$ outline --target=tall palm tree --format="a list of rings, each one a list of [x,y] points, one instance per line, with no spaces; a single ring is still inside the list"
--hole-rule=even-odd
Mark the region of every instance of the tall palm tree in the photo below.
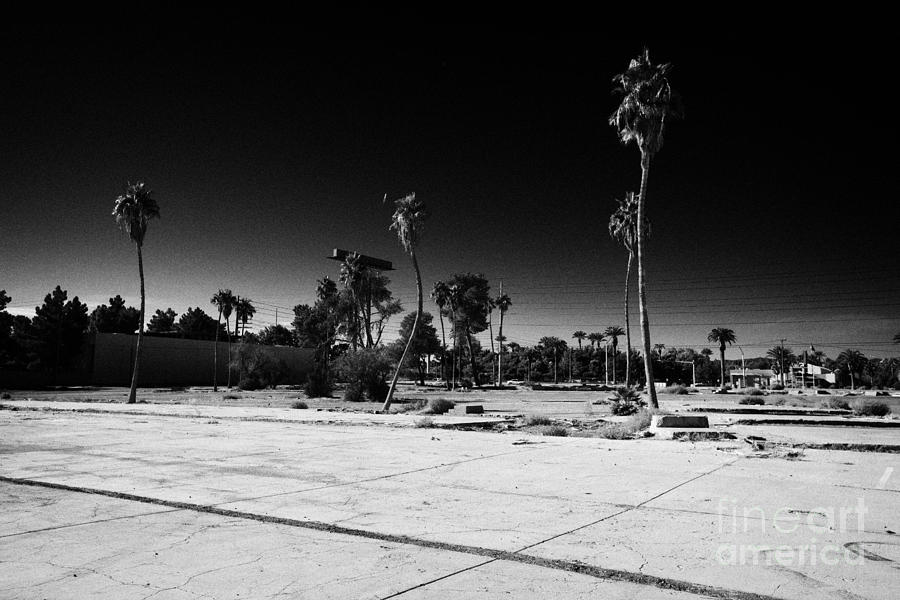
[[[214,386],[214,392],[218,392],[217,382],[218,342],[221,325],[222,316],[227,310],[229,317],[233,306],[234,296],[230,289],[219,289],[218,292],[211,297],[210,303],[216,306],[218,310],[218,315],[214,349],[214,376],[213,380]],[[226,327],[226,333],[228,333],[228,327]]]
[[[498,361],[498,386],[502,387],[503,383],[502,370],[502,357],[505,338],[503,335],[503,323],[505,314],[512,304],[510,297],[502,292],[502,281],[500,287],[500,292],[498,296],[494,301],[500,313],[498,334],[497,338],[499,350]]]
[[[226,386],[229,390],[231,387],[231,370],[232,350],[230,330],[230,318],[236,306],[237,298],[235,295],[231,294],[229,289],[230,297],[227,299],[222,312],[226,322],[226,330],[228,362],[226,366],[227,373]]]
[[[587,339],[591,342],[592,346],[595,348],[599,347],[599,344],[606,340],[604,335],[598,332],[593,332],[587,335]]]
[[[854,373],[858,374],[862,372],[868,361],[867,357],[857,350],[853,349],[848,349],[841,352],[837,358],[838,363],[844,365],[850,375],[851,381],[851,389],[855,389]]]
[[[625,304],[624,302],[626,345],[627,345],[625,385],[630,386],[630,361],[631,353],[630,316],[629,305],[631,268],[636,249],[637,229],[638,201],[633,192],[627,192],[624,200],[617,200],[618,206],[611,216],[609,224],[609,232],[611,236],[625,247],[628,253],[625,283]],[[649,225],[647,221],[644,228],[644,234],[645,238],[649,237]]]
[[[713,342],[718,342],[720,351],[721,369],[720,386],[724,391],[725,387],[725,357],[726,343],[730,345],[736,342],[736,338],[735,333],[732,329],[721,327],[712,329],[708,336],[708,341]]]
[[[587,338],[587,333],[581,330],[578,330],[573,333],[572,337],[578,341],[579,352],[582,348],[582,341]]]
[[[447,350],[446,338],[443,317],[444,310],[449,301],[449,288],[445,282],[439,280],[434,283],[430,296],[437,306],[441,326],[442,338],[442,347],[441,364],[442,378],[447,382],[445,363],[445,357]]]
[[[494,339],[492,321],[492,313],[496,306],[495,299],[488,297],[485,303],[487,315],[488,324],[489,328],[489,335],[491,342],[491,350],[492,356],[495,352]]]
[[[663,145],[665,125],[668,118],[680,115],[677,97],[671,88],[668,77],[671,67],[669,63],[653,65],[650,61],[649,52],[646,48],[641,56],[631,61],[627,70],[613,78],[623,98],[615,112],[608,121],[617,131],[621,141],[626,144],[634,142],[641,153],[641,182],[638,200],[637,235],[638,286],[645,371],[651,406],[658,409],[658,402],[653,377],[649,323],[646,301],[644,254],[647,188],[651,160]]]
[[[151,197],[152,191],[142,182],[126,185],[125,192],[116,199],[112,214],[120,228],[127,233],[137,247],[141,298],[140,317],[131,384],[127,403],[136,403],[136,394],[145,316],[145,280],[143,267],[142,248],[149,221],[160,216],[160,210],[156,200]]]
[[[246,330],[246,325],[250,319],[252,319],[256,311],[251,299],[243,297],[238,297],[234,307],[236,319],[236,324],[235,333],[236,337],[242,337]],[[240,323],[240,332],[238,332],[238,326]]]
[[[384,412],[389,410],[401,367],[409,350],[412,340],[416,337],[417,329],[423,309],[423,295],[420,272],[415,252],[416,247],[419,241],[427,214],[424,203],[416,199],[415,192],[395,201],[396,210],[393,214],[390,229],[396,230],[400,244],[410,256],[415,271],[417,291],[417,312],[408,339],[393,376],[388,393],[382,408]]]
[[[613,378],[612,382],[614,386],[616,382],[616,362],[617,352],[618,336],[625,335],[625,330],[619,326],[609,326],[603,332],[606,337],[610,339],[613,349],[613,361],[612,363],[613,367],[612,372]]]

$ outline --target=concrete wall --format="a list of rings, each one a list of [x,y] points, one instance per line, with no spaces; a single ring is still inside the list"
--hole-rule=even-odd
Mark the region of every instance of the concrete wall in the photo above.
[[[211,386],[213,382],[214,360],[213,349],[217,342],[174,338],[144,336],[142,344],[140,372],[138,385],[144,387],[158,387],[198,385]],[[109,386],[125,386],[130,385],[135,346],[137,335],[97,333],[94,338],[93,367],[91,381],[94,385]],[[288,371],[287,384],[298,384],[304,382],[313,365],[313,349],[272,346],[258,346],[273,359],[283,361]],[[218,365],[217,378],[219,386],[227,382],[228,342],[219,342],[216,349]],[[232,386],[238,384],[238,374],[236,368],[231,375]],[[232,353],[236,358],[239,344],[233,343]]]

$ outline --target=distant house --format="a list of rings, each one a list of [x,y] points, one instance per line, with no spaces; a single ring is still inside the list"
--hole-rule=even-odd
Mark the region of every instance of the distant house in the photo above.
[[[733,388],[762,387],[770,387],[777,376],[773,370],[769,369],[732,369],[730,372],[730,382]]]

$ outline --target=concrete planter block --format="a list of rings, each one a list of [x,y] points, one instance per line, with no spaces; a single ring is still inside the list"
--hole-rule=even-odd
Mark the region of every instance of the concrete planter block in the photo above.
[[[663,428],[708,428],[709,424],[707,416],[703,415],[654,415],[652,423],[654,427]]]

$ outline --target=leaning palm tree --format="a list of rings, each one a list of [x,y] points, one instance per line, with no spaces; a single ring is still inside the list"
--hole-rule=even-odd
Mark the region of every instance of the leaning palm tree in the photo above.
[[[625,385],[630,386],[630,360],[631,354],[630,317],[629,305],[631,269],[636,247],[637,229],[638,202],[633,192],[627,192],[624,200],[617,200],[618,206],[610,217],[609,228],[610,235],[624,246],[628,253],[625,283],[625,301],[624,305],[625,317],[625,330],[627,351],[626,358],[626,366]],[[649,235],[649,222],[644,223],[644,235],[646,239]]]
[[[131,384],[127,403],[136,403],[136,392],[139,373],[139,366],[145,316],[145,282],[142,255],[142,247],[150,219],[160,217],[160,211],[157,202],[151,197],[152,191],[142,182],[126,185],[125,192],[116,199],[114,209],[112,213],[119,227],[128,234],[137,247],[141,298],[140,317]]]
[[[503,383],[502,368],[503,343],[506,339],[503,333],[503,327],[504,315],[512,304],[510,297],[502,292],[502,282],[501,282],[499,295],[494,301],[500,313],[498,334],[497,338],[499,351],[498,360],[498,386],[502,387]]]
[[[722,327],[712,329],[708,336],[708,341],[713,342],[718,342],[720,351],[721,363],[721,377],[720,379],[721,389],[725,390],[725,357],[726,343],[730,345],[736,342],[736,336],[732,329]]]
[[[621,326],[609,326],[603,332],[606,337],[610,339],[613,349],[613,359],[612,363],[613,367],[612,372],[613,377],[612,384],[616,385],[616,362],[617,352],[618,336],[624,335],[626,333]]]
[[[638,200],[637,233],[637,252],[640,319],[644,356],[645,371],[651,406],[658,409],[658,402],[653,377],[649,324],[646,302],[644,253],[647,187],[651,160],[662,147],[666,122],[668,118],[680,115],[677,99],[671,88],[668,78],[671,67],[669,63],[656,65],[650,63],[649,52],[646,48],[641,56],[631,61],[627,70],[613,78],[623,98],[615,112],[608,121],[617,131],[622,143],[635,142],[641,154],[641,182]]]
[[[415,192],[395,201],[396,208],[392,218],[390,229],[396,230],[400,244],[410,256],[415,271],[417,291],[417,310],[408,340],[398,363],[389,388],[388,393],[382,408],[384,412],[389,410],[401,367],[409,350],[411,344],[417,333],[417,329],[423,309],[423,296],[420,272],[415,252],[416,247],[418,244],[427,214],[424,203],[416,199]]]
[[[578,330],[573,333],[572,338],[577,340],[579,349],[579,352],[582,348],[582,344],[583,340],[587,338],[587,333],[582,330]]]
[[[214,386],[213,392],[218,392],[217,381],[218,343],[222,317],[227,310],[229,317],[232,309],[234,296],[230,289],[219,289],[218,292],[211,297],[210,302],[218,308],[218,317],[215,335],[214,354],[214,376],[213,380]],[[226,327],[226,333],[229,328]]]

